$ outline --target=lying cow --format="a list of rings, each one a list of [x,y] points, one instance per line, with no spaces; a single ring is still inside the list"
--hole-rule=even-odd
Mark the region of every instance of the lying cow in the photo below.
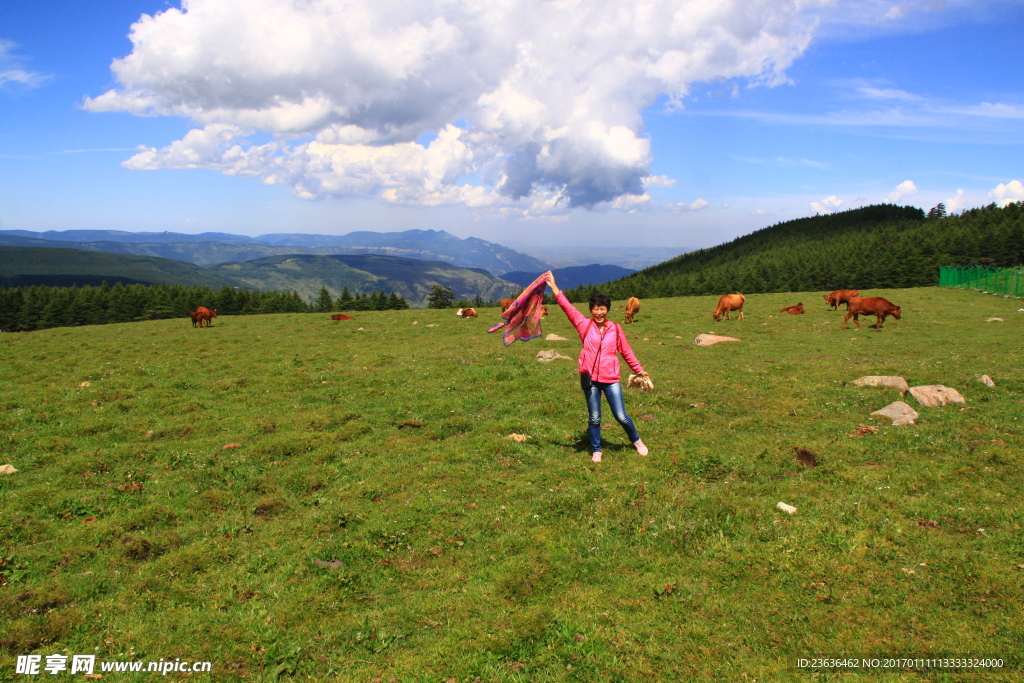
[[[824,296],[826,304],[830,306],[832,310],[837,310],[838,306],[843,304],[847,304],[851,298],[858,297],[860,296],[859,290],[854,289],[852,290],[836,290],[829,294]]]
[[[860,314],[869,315],[874,314],[877,318],[876,328],[881,330],[885,317],[890,316],[897,320],[901,320],[901,308],[881,297],[855,297],[848,300],[848,311],[843,321],[843,329],[847,329],[847,321],[852,316],[856,325],[860,327],[858,318]]]
[[[342,314],[335,314],[331,316],[331,320],[338,321],[350,320],[354,319],[353,316]]]
[[[471,308],[459,308],[456,314],[458,318],[459,317],[463,318],[478,317],[478,313],[475,309]]]
[[[634,317],[640,309],[640,300],[636,297],[630,297],[625,304],[626,310],[624,320],[624,324],[629,324],[634,322]]]
[[[804,314],[803,304],[799,302],[796,306],[788,306],[780,309],[779,313],[786,313],[794,315],[800,314]]]
[[[713,314],[713,321],[718,322],[724,315],[724,319],[731,319],[730,314],[731,311],[738,311],[740,320],[744,319],[743,307],[745,300],[745,296],[739,293],[735,294],[730,294],[722,296],[718,302],[718,306]]]

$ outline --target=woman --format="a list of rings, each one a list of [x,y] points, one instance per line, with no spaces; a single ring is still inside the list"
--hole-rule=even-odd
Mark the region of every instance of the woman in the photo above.
[[[591,319],[584,317],[568,300],[557,286],[553,275],[549,274],[547,281],[558,303],[577,331],[583,344],[578,363],[582,386],[587,401],[589,416],[588,430],[591,443],[592,462],[602,462],[601,431],[601,393],[603,392],[615,418],[624,429],[631,442],[641,456],[648,456],[648,449],[643,443],[632,420],[625,411],[622,390],[619,378],[619,362],[616,353],[620,353],[635,373],[646,377],[648,373],[642,368],[629,345],[621,326],[607,319],[611,303],[609,297],[599,294],[592,296],[589,303]]]

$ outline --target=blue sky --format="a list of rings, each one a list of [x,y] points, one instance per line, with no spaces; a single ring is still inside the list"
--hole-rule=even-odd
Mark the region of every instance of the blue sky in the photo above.
[[[89,6],[68,2],[6,3],[0,9],[0,229],[55,230],[86,228],[247,234],[433,228],[521,247],[546,244],[710,246],[781,220],[886,201],[929,208],[942,201],[954,209],[1024,199],[1024,50],[1018,34],[1024,25],[1024,2],[795,3],[778,0],[715,3],[651,1],[648,14],[624,14],[614,1],[593,0],[582,17],[534,0],[501,4],[485,15],[462,14],[447,3],[398,0],[383,11],[370,2],[323,3],[332,13],[299,12],[282,0],[194,0],[186,5],[162,2],[112,2]]]

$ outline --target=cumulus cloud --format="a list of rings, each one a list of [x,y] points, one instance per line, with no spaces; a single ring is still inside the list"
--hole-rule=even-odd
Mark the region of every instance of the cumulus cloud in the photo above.
[[[966,205],[964,199],[964,189],[957,189],[955,196],[947,198],[945,201],[945,205],[949,214],[960,211],[966,208]]]
[[[142,17],[131,28],[132,53],[112,64],[118,87],[83,101],[85,110],[188,117],[202,126],[164,149],[145,149],[126,163],[127,168],[209,168],[289,185],[298,195],[312,198],[371,194],[393,202],[547,207],[590,207],[626,196],[645,197],[646,189],[666,183],[650,176],[651,144],[643,133],[642,111],[663,93],[678,102],[695,82],[741,79],[772,85],[785,82],[785,69],[807,48],[826,0],[654,0],[638,4],[614,0],[457,3],[444,0],[300,0],[183,0],[181,7]],[[248,130],[273,133],[276,142],[248,147],[242,138]],[[415,143],[427,133],[437,136],[428,146]]]
[[[989,197],[993,198],[1000,206],[1004,207],[1011,203],[1018,202],[1024,202],[1024,185],[1018,180],[1013,180],[1006,184],[1000,183],[989,193]]]
[[[839,199],[835,194],[822,199],[820,202],[811,202],[811,206],[814,211],[819,214],[830,213],[843,204],[843,200]]]
[[[0,89],[9,84],[16,84],[25,87],[36,87],[49,77],[45,75],[20,68],[22,60],[12,53],[17,44],[7,40],[0,39]]]
[[[918,192],[918,188],[912,180],[906,180],[899,184],[896,188],[885,197],[885,201],[889,203],[896,203],[902,200],[902,197],[914,195]]]

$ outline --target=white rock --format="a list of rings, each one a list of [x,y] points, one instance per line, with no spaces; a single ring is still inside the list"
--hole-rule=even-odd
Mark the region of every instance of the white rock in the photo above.
[[[548,334],[545,338],[545,340],[552,341],[566,341],[567,339],[558,335],[554,334]]]
[[[991,387],[995,387],[996,385],[994,381],[991,377],[986,374],[980,377],[980,381],[987,386]]]
[[[742,341],[735,338],[710,334],[700,334],[695,339],[693,343],[694,345],[703,346],[707,346],[721,342],[734,341]]]
[[[566,356],[559,353],[554,349],[545,350],[539,351],[536,356],[537,360],[541,362],[551,362],[558,359],[573,360],[568,356]]]
[[[900,390],[901,395],[906,393],[910,389],[909,385],[904,378],[897,376],[863,376],[849,383],[854,386],[870,386],[874,387],[885,386],[896,388]]]
[[[910,388],[909,392],[923,407],[940,407],[950,403],[967,404],[964,398],[957,390],[941,385],[925,385]]]
[[[987,319],[986,318],[986,322],[994,322],[998,321],[1000,322],[1004,321],[1004,319],[999,317],[991,317]]]
[[[881,409],[870,414],[886,417],[892,420],[892,425],[895,426],[914,424],[919,414],[909,405],[901,401],[896,401]]]
[[[12,474],[17,472],[18,470],[9,464],[5,464],[0,467],[0,474]]]
[[[783,511],[791,515],[796,513],[797,508],[780,501],[776,506],[778,509]]]

